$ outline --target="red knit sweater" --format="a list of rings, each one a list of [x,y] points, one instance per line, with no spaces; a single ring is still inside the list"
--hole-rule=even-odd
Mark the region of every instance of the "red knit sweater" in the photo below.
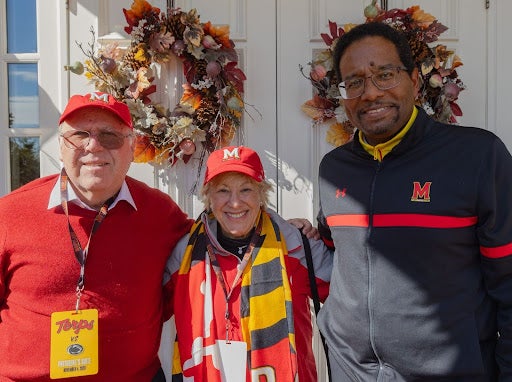
[[[98,375],[66,379],[66,381],[82,381],[137,382],[150,381],[160,365],[157,355],[162,325],[162,277],[166,261],[178,239],[188,232],[192,222],[167,195],[131,178],[127,178],[127,183],[138,210],[122,200],[108,214],[91,240],[85,271],[85,288],[81,302],[80,309],[95,308],[99,311],[99,370]],[[50,317],[52,312],[72,310],[76,301],[75,292],[80,266],[74,254],[67,226],[67,219],[60,206],[47,210],[50,192],[58,176],[49,176],[35,181],[0,199],[0,381],[49,381]],[[96,213],[69,203],[70,221],[84,248]]]

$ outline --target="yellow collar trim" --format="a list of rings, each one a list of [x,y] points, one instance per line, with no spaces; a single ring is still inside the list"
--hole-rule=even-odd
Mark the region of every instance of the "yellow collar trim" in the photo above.
[[[417,116],[418,112],[417,108],[415,106],[409,120],[403,129],[396,135],[391,139],[383,143],[373,146],[367,143],[364,138],[360,130],[358,136],[361,144],[366,151],[374,157],[374,160],[382,161],[382,160],[402,139],[408,131],[414,122]]]

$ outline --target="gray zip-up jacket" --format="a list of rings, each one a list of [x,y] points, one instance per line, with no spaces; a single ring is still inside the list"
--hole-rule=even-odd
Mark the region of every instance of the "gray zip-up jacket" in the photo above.
[[[493,133],[480,129],[447,125],[436,122],[420,109],[413,125],[398,145],[380,163],[367,153],[357,139],[328,153],[321,162],[319,177],[321,209],[319,220],[321,233],[336,247],[329,296],[319,315],[319,327],[327,339],[334,381],[451,381],[512,381],[512,158],[502,142]]]

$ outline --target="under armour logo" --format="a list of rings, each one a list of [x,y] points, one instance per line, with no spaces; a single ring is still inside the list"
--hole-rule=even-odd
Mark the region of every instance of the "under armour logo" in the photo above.
[[[342,197],[343,199],[346,195],[346,188],[341,189],[343,190],[337,189],[336,192],[336,198]]]

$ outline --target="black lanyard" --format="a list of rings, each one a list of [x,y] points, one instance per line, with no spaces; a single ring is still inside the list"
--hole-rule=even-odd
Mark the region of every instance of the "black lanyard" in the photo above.
[[[108,203],[103,204],[95,218],[87,243],[84,249],[83,249],[77,236],[70,223],[68,211],[67,196],[67,189],[68,177],[64,168],[63,168],[61,172],[60,193],[61,191],[61,204],[67,218],[69,232],[75,256],[80,265],[80,273],[77,284],[76,291],[77,300],[75,307],[76,312],[78,312],[81,297],[85,282],[85,264],[87,259],[90,242],[93,235],[99,227],[101,223],[106,216],[108,211]]]

